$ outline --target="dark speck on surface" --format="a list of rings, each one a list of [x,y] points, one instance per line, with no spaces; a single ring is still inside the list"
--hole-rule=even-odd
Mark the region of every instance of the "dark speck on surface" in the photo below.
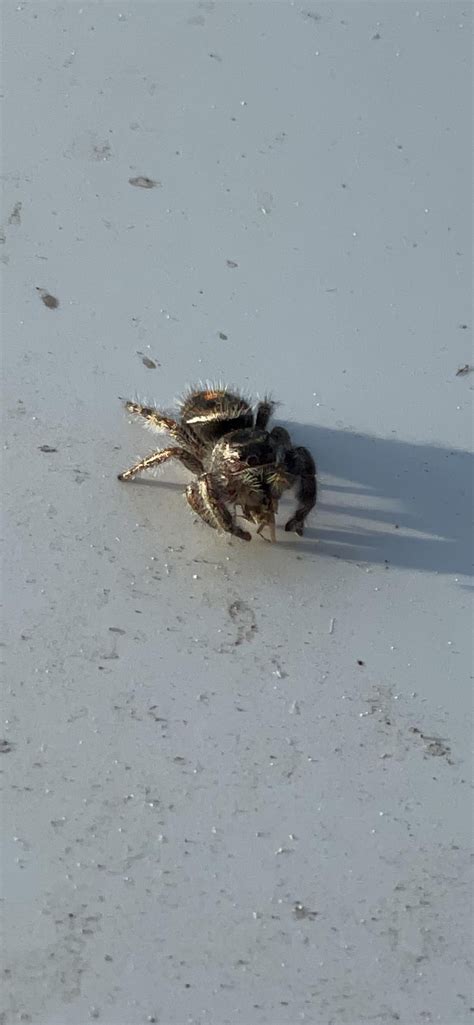
[[[49,309],[54,309],[58,308],[59,304],[59,300],[51,294],[45,290],[41,288],[37,287],[37,290],[41,298],[44,305]]]
[[[223,332],[219,332],[219,338],[222,340],[227,340],[228,338],[228,336]]]
[[[295,902],[293,909],[294,915],[297,920],[307,919],[311,920],[315,919],[318,913],[317,911],[311,910],[306,907],[300,902]]]
[[[228,259],[227,258],[226,263],[229,268],[236,268],[238,267],[238,263],[232,260]]]
[[[129,179],[129,183],[133,186],[148,189],[159,187],[161,183],[146,176],[138,176]]]
[[[21,223],[21,216],[22,202],[16,202],[10,215],[8,219],[8,224],[13,225],[19,226]]]
[[[142,358],[142,362],[145,367],[149,369],[156,369],[157,367],[157,363],[153,360],[147,356],[143,356]]]
[[[465,376],[470,373],[474,369],[471,365],[467,364],[465,364],[465,365],[459,368],[456,372],[456,376]]]
[[[0,742],[0,754],[4,754],[9,753],[13,750],[13,745],[6,739],[1,739]]]
[[[44,444],[38,447],[41,452],[48,453],[55,453],[58,451],[57,448],[48,445],[48,444]]]

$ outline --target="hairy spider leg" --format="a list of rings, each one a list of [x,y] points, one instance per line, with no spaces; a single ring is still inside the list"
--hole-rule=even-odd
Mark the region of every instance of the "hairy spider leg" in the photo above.
[[[298,447],[291,450],[287,455],[287,461],[291,473],[297,477],[298,481],[296,492],[298,506],[295,513],[288,521],[285,526],[285,531],[295,531],[299,536],[303,535],[305,519],[316,503],[317,493],[316,466],[311,453],[304,447]]]
[[[156,451],[143,459],[117,476],[120,481],[130,480],[142,471],[158,465],[171,459],[178,459],[187,469],[196,474],[202,474],[203,470],[203,466],[199,459],[183,448],[172,447],[165,449]]]
[[[179,425],[175,419],[153,407],[143,405],[137,402],[129,401],[125,401],[125,407],[128,412],[140,416],[146,420],[150,426],[157,430],[167,432],[173,437],[179,429]]]

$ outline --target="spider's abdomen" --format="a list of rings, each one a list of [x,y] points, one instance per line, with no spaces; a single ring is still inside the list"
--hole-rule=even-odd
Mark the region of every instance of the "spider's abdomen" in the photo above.
[[[185,398],[181,405],[181,417],[183,422],[191,427],[194,433],[205,443],[213,442],[231,431],[238,429],[249,428],[253,426],[253,417],[252,408],[242,396],[227,391],[223,389],[210,389],[200,391],[191,391]]]

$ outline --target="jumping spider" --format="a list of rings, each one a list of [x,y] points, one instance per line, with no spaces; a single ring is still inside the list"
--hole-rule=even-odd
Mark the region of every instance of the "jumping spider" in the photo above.
[[[267,398],[258,403],[255,412],[245,397],[221,387],[210,387],[206,390],[190,390],[181,401],[177,420],[155,408],[128,401],[124,404],[128,411],[143,418],[151,429],[167,432],[178,445],[155,451],[119,475],[121,481],[129,480],[142,471],[156,466],[172,458],[177,459],[198,478],[186,486],[186,498],[192,509],[210,526],[247,541],[251,541],[251,534],[235,523],[235,507],[239,506],[245,519],[258,525],[258,533],[268,526],[271,540],[275,541],[275,516],[280,498],[285,490],[296,487],[297,510],[285,525],[285,530],[303,534],[305,519],[316,503],[317,488],[315,463],[309,451],[303,447],[293,447],[289,433],[282,427],[275,427],[269,432],[266,427],[277,403]],[[227,508],[234,505],[234,514]]]

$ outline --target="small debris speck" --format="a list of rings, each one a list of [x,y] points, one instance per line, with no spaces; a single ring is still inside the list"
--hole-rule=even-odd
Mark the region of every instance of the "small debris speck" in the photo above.
[[[456,376],[465,376],[471,372],[473,371],[474,367],[468,364],[466,364],[456,370]]]
[[[0,742],[0,754],[4,754],[9,753],[13,750],[13,745],[6,739],[1,739]]]
[[[153,360],[147,356],[143,356],[142,358],[142,362],[145,367],[149,369],[156,369],[157,367],[157,363]]]
[[[228,259],[227,258],[226,263],[228,267],[233,269],[238,267],[238,263],[232,260]]]
[[[59,300],[54,296],[45,290],[41,288],[37,287],[36,291],[37,290],[41,298],[44,305],[49,309],[54,309],[58,308],[59,304]]]
[[[222,340],[227,340],[228,338],[228,336],[223,332],[219,332],[219,338]]]
[[[150,178],[146,176],[138,176],[129,179],[129,184],[133,186],[142,188],[147,189],[151,189],[159,186],[162,184],[158,181]]]
[[[293,907],[293,911],[294,915],[297,920],[305,919],[314,920],[319,912],[311,910],[306,907],[300,902],[295,902]]]
[[[19,226],[21,223],[21,216],[22,202],[16,202],[10,215],[8,219],[8,224],[13,225]]]
[[[360,666],[365,666],[365,662],[363,660],[359,659],[357,659],[357,664]]]
[[[46,453],[57,453],[58,449],[47,444],[44,444],[38,447],[41,452]]]

